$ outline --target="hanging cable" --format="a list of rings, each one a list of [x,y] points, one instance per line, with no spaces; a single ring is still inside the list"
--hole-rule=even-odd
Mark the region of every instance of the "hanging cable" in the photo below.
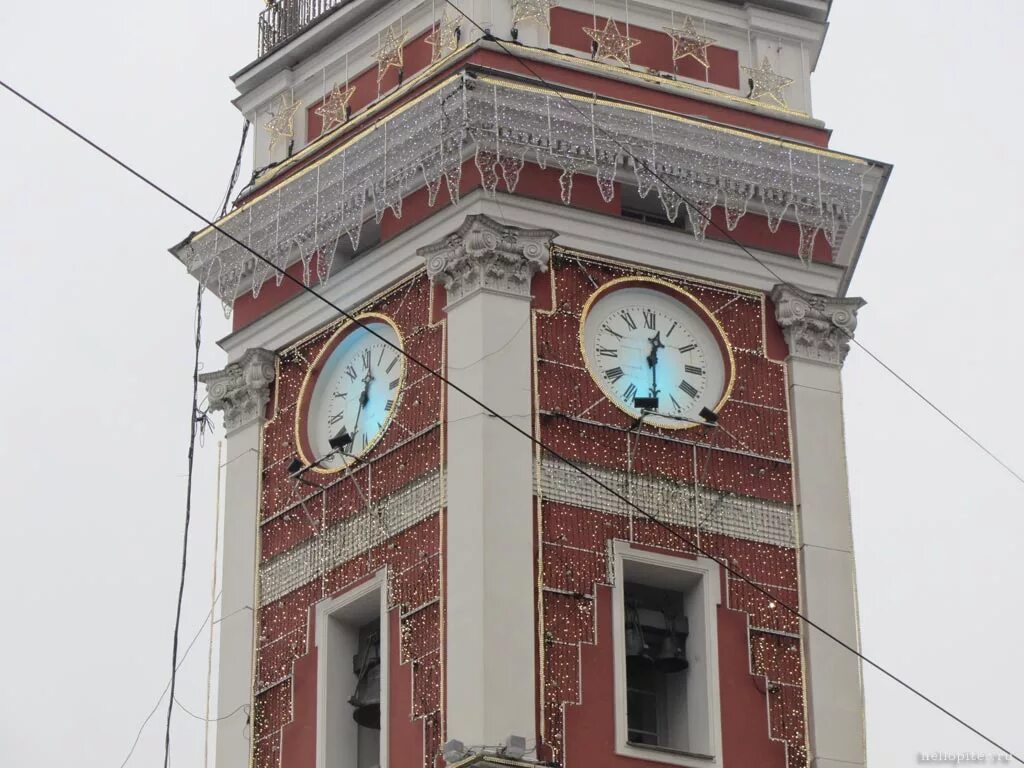
[[[142,733],[148,723],[156,713],[164,697],[167,693],[170,686],[170,681],[168,681],[155,704],[140,726],[136,734],[130,749],[119,768],[125,768],[135,751],[141,738]],[[183,664],[201,634],[207,623],[211,620],[215,606],[211,606],[210,610],[197,630],[191,641],[184,651],[178,664],[179,669]],[[214,602],[221,596],[219,592]]]
[[[802,613],[796,608],[780,599],[725,560],[707,550],[629,499],[576,462],[566,457],[488,406],[480,400],[380,333],[288,272],[183,201],[0,79],[0,85],[44,116],[56,123],[146,185],[154,190],[248,252],[275,272],[295,285],[299,291],[309,294],[329,307],[357,327],[372,335],[412,363],[487,412],[536,446],[593,483],[695,551],[714,561],[723,569],[781,608],[834,642],[985,741],[1024,765],[1024,760],[920,691]],[[482,31],[479,25],[459,10],[460,14]],[[497,40],[486,32],[488,40]],[[740,243],[735,244],[748,253]],[[444,0],[457,9],[450,0]]]
[[[243,125],[241,138],[238,151],[229,183],[220,211],[218,218],[223,218],[226,214],[230,205],[232,193],[239,177],[246,141],[251,124],[247,118],[243,118]]]
[[[171,723],[174,706],[177,669],[177,654],[185,583],[187,568],[188,542],[191,513],[195,447],[198,433],[205,419],[198,406],[199,400],[198,394],[202,324],[202,307],[203,287],[199,282],[196,297],[194,347],[195,351],[192,384],[192,398],[190,414],[190,437],[187,458],[187,481],[182,546],[181,566],[172,643],[172,668],[169,686],[169,697],[165,731],[164,754],[164,768],[169,768]]]

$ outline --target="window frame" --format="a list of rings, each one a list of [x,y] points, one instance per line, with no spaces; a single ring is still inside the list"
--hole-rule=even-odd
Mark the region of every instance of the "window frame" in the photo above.
[[[339,689],[338,681],[351,679],[352,657],[358,647],[359,628],[372,619],[372,611],[375,606],[380,623],[380,652],[381,660],[380,697],[381,719],[378,768],[388,768],[388,741],[390,630],[386,599],[387,569],[383,568],[365,581],[340,595],[320,602],[315,607],[315,638],[317,658],[316,768],[357,768],[358,755],[340,747],[346,738],[345,733],[350,730],[352,738],[358,735],[348,702],[349,693]],[[343,715],[337,711],[344,706]]]
[[[615,540],[613,544],[614,572],[616,576],[612,590],[615,711],[615,752],[622,756],[694,768],[722,768],[721,710],[719,677],[717,609],[721,602],[721,583],[720,568],[715,561],[704,557],[692,558],[678,557],[635,547],[624,541]],[[663,588],[684,590],[701,589],[704,609],[702,616],[689,616],[690,632],[687,642],[687,653],[693,669],[695,663],[704,665],[705,684],[702,688],[707,704],[707,742],[712,748],[708,756],[664,747],[639,745],[629,742],[627,712],[627,681],[625,635],[625,588],[627,563],[666,571],[658,577],[669,583]],[[692,584],[695,575],[699,582]]]

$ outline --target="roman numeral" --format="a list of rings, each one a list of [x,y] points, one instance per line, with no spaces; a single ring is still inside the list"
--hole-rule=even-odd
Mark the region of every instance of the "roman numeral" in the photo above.
[[[703,376],[704,372],[703,368],[696,366],[690,365],[686,365],[684,370],[688,373],[694,374],[699,376]]]
[[[377,364],[378,366],[380,365],[383,358],[384,354],[386,351],[386,347],[381,349],[381,352],[379,356]]]
[[[679,347],[679,351],[684,354],[697,349],[697,344],[689,344]]]
[[[365,349],[362,354],[362,363],[364,370],[368,370],[370,366],[371,362],[371,349]]]
[[[362,436],[362,448],[364,449],[367,447],[368,443],[368,434],[364,433]]]
[[[685,380],[683,380],[679,385],[679,389],[685,393],[692,398],[696,396],[698,390],[695,387]]]
[[[354,367],[350,364],[345,368],[345,372],[353,382],[356,379],[358,375]]]
[[[614,336],[619,339],[624,339],[623,335],[619,334],[613,330],[607,325],[602,325],[601,330]]]
[[[637,330],[637,325],[635,321],[628,311],[623,311],[621,314],[622,319],[625,321],[630,330]]]
[[[400,357],[396,356],[387,367],[385,370],[386,373],[390,373],[399,359],[399,358]]]
[[[596,351],[599,356],[612,357],[618,357],[618,350],[609,348],[601,347],[597,347]]]
[[[387,411],[391,411],[395,404],[395,400],[391,399],[386,402],[385,409]]]
[[[389,384],[389,390],[394,390],[398,388],[400,381],[398,378],[394,378]]]
[[[675,329],[678,325],[678,323],[677,322],[673,322],[672,326],[666,334],[665,337],[667,339]]]
[[[333,395],[334,398],[346,398],[347,400],[347,392],[334,392]]]
[[[656,316],[654,312],[649,310],[643,310],[644,325],[646,329],[654,330],[656,323]]]
[[[669,397],[672,402],[674,407],[676,411],[680,411],[682,410],[681,406],[677,400],[670,393]]]
[[[631,383],[627,388],[623,394],[624,398],[628,401],[632,401],[638,391],[635,385]]]
[[[332,426],[344,418],[344,413],[339,413],[330,417],[328,421],[328,425]]]
[[[605,377],[614,383],[624,376],[624,373],[620,367],[615,367],[604,371]]]

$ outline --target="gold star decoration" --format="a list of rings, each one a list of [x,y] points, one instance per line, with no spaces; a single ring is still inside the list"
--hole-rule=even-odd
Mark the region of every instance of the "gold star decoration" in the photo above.
[[[759,100],[763,97],[771,98],[778,105],[784,107],[788,106],[782,91],[793,83],[793,79],[780,75],[773,70],[767,57],[764,57],[760,66],[755,68],[747,67],[741,67],[748,73],[750,85],[750,92],[746,98]]]
[[[608,18],[603,30],[598,30],[591,28],[584,28],[584,32],[595,41],[596,47],[594,58],[604,58],[617,60],[624,65],[630,64],[630,52],[632,48],[640,44],[640,40],[622,34],[614,20]]]
[[[558,4],[555,0],[513,0],[512,7],[512,22],[514,28],[519,22],[531,20],[541,23],[550,29],[550,20],[549,16],[550,10]]]
[[[355,87],[349,87],[347,82],[343,90],[336,82],[331,91],[324,99],[320,106],[313,111],[321,118],[323,127],[320,134],[325,134],[345,123],[348,117],[348,105],[355,91]]]
[[[280,101],[276,109],[272,112],[270,120],[264,125],[271,138],[270,145],[271,153],[279,141],[292,139],[294,135],[294,119],[296,111],[302,106],[302,101],[295,101],[291,93],[281,94]]]
[[[424,41],[431,46],[432,50],[431,62],[435,62],[445,57],[457,49],[459,40],[459,25],[448,18],[444,10],[441,18]]]
[[[673,47],[672,56],[674,62],[691,57],[706,68],[709,68],[708,48],[714,43],[714,39],[697,33],[693,19],[689,16],[685,16],[682,28],[665,28],[672,40]]]
[[[379,41],[378,49],[374,57],[378,63],[378,72],[377,81],[378,87],[390,68],[395,67],[401,74],[404,64],[404,44],[407,36],[404,31],[396,34],[392,27],[388,27],[384,34],[383,42]]]

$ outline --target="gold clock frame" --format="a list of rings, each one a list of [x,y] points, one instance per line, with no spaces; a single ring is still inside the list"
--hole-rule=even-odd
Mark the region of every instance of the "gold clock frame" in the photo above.
[[[405,351],[405,337],[395,321],[388,315],[376,312],[366,312],[355,316],[341,325],[323,345],[305,375],[297,397],[294,431],[294,439],[298,456],[305,466],[315,473],[326,475],[335,474],[346,470],[357,460],[370,453],[390,427],[401,404],[404,394],[408,367]],[[326,468],[314,465],[317,459],[307,454],[308,440],[304,429],[308,421],[308,412],[316,382],[321,374],[324,365],[340,344],[352,333],[364,329],[367,322],[383,322],[395,332],[398,341],[401,371],[394,405],[379,433],[359,452],[344,456],[345,462],[337,468]]]
[[[604,384],[592,365],[586,349],[585,332],[587,321],[594,304],[606,295],[627,287],[648,287],[675,296],[697,314],[698,318],[707,324],[718,344],[727,369],[723,393],[713,409],[717,413],[730,397],[734,387],[736,375],[736,364],[732,346],[724,327],[715,315],[697,297],[674,283],[660,278],[639,275],[614,278],[601,285],[592,292],[581,309],[578,336],[581,356],[586,370],[607,400],[628,416],[635,419],[635,414],[620,404],[614,395]],[[659,429],[684,430],[704,425],[697,423],[679,422],[675,424],[662,424],[652,425]]]

